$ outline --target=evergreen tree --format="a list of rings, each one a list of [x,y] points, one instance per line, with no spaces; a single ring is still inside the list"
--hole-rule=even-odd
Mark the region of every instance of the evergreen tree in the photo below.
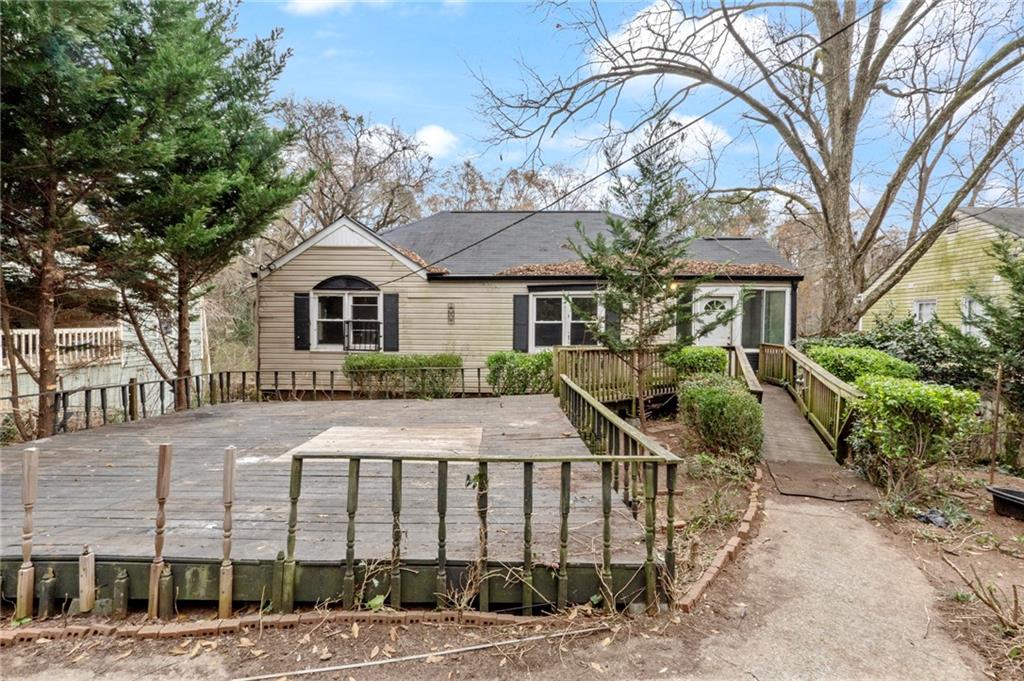
[[[248,240],[260,234],[280,210],[299,195],[311,177],[287,174],[283,152],[294,139],[294,130],[270,127],[272,89],[289,55],[277,53],[278,32],[245,44],[230,37],[235,28],[234,7],[202,4],[180,3],[182,15],[202,18],[191,39],[202,46],[193,65],[193,78],[200,92],[175,111],[170,129],[174,152],[158,173],[144,178],[94,208],[122,236],[121,247],[134,260],[147,259],[149,266],[129,273],[119,268],[109,274],[124,292],[124,305],[174,317],[177,343],[174,373],[181,378],[190,374],[190,313],[194,300],[206,290],[212,278],[238,254]],[[175,391],[179,407],[184,407],[184,390]]]
[[[570,247],[601,283],[595,295],[598,303],[618,317],[618,322],[602,324],[593,311],[573,307],[579,316],[589,319],[588,328],[594,340],[620,358],[631,368],[641,422],[646,425],[646,406],[642,391],[662,337],[669,329],[678,329],[677,343],[687,344],[735,317],[737,308],[725,309],[710,317],[692,313],[704,297],[698,290],[710,277],[683,277],[689,248],[700,235],[679,224],[687,206],[680,193],[682,164],[675,143],[663,142],[645,150],[637,146],[636,174],[615,173],[610,192],[614,202],[626,213],[626,220],[609,215],[607,222],[611,235],[588,236],[578,223],[579,242],[570,241]],[[650,135],[651,140],[663,136],[665,131],[655,128]],[[614,155],[609,153],[609,162],[614,163]]]
[[[6,295],[1,313],[27,320],[39,329],[39,365],[34,368],[22,363],[39,385],[37,436],[49,435],[54,425],[54,394],[58,384],[55,323],[63,302],[96,284],[96,274],[118,243],[88,206],[155,173],[173,157],[174,144],[166,135],[172,112],[199,94],[192,69],[204,47],[193,40],[196,15],[188,16],[176,3],[117,0],[82,2],[52,0],[48,2],[3,2],[0,6],[0,169],[2,173],[2,228],[0,234]],[[138,263],[121,259],[119,267],[130,270]]]
[[[997,274],[1009,285],[1008,295],[996,296],[972,290],[971,295],[981,308],[981,313],[970,320],[980,332],[985,340],[995,363],[1002,364],[1003,395],[1009,405],[1016,413],[1024,415],[1024,242],[1020,239],[1004,236],[992,245],[991,253],[998,261]]]

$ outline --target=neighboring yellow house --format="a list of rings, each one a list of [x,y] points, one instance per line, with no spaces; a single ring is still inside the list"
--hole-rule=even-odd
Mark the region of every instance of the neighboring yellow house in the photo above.
[[[946,229],[929,249],[895,286],[877,301],[862,317],[859,323],[860,330],[868,330],[875,326],[877,319],[891,315],[900,318],[910,315],[921,323],[936,318],[951,324],[959,324],[967,334],[975,331],[969,319],[977,313],[976,304],[968,292],[972,286],[982,293],[998,295],[1008,292],[1009,285],[996,274],[997,262],[990,253],[991,245],[1003,235],[1024,240],[1024,208],[975,208],[957,210],[954,224]],[[874,285],[885,277],[887,269],[864,294],[870,294]],[[899,259],[890,268],[898,266]]]

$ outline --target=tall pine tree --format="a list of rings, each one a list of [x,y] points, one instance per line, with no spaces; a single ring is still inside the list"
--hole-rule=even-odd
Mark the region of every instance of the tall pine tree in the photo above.
[[[711,316],[694,315],[693,311],[705,296],[698,290],[708,277],[683,277],[690,246],[700,236],[679,224],[687,206],[680,191],[682,166],[677,146],[673,139],[652,145],[638,145],[634,149],[636,174],[615,173],[610,193],[626,219],[609,216],[607,223],[611,234],[589,237],[578,224],[579,241],[570,242],[570,247],[601,283],[595,295],[600,307],[617,312],[618,324],[604,324],[594,318],[593,310],[576,310],[581,317],[590,317],[588,329],[596,341],[625,362],[631,369],[641,423],[646,425],[647,411],[643,392],[662,337],[672,328],[678,329],[677,343],[687,344],[732,319],[738,310],[727,308]],[[666,133],[665,128],[653,128],[649,139],[662,139]],[[609,163],[616,160],[610,153]]]

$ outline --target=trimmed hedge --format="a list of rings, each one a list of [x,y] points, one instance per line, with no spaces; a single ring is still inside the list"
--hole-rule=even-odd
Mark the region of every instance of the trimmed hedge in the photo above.
[[[488,356],[486,363],[488,369],[487,380],[495,394],[503,395],[520,394],[549,393],[553,391],[554,383],[552,359],[552,353],[547,351],[534,354],[512,351],[501,351]]]
[[[866,395],[856,403],[857,418],[851,438],[856,463],[863,469],[869,480],[884,487],[890,499],[902,505],[911,504],[923,490],[924,483],[919,474],[924,468],[943,462],[952,451],[977,432],[980,423],[976,415],[981,400],[978,393],[946,386],[887,376],[867,375],[856,380],[856,386]]]
[[[808,357],[841,380],[850,383],[865,375],[878,375],[912,379],[918,377],[918,370],[916,366],[878,350],[867,348],[823,346],[810,346],[805,351]]]
[[[763,440],[763,408],[738,380],[718,373],[703,373],[684,380],[679,386],[679,401],[680,415],[700,436],[705,448],[712,451],[739,453],[746,452],[759,454]]]
[[[458,355],[447,353],[433,355],[377,353],[359,353],[346,356],[344,371],[351,379],[355,390],[368,396],[389,398],[394,397],[443,398],[451,396],[458,382],[463,359]]]
[[[720,347],[704,346],[683,346],[667,353],[663,359],[665,364],[675,369],[680,376],[698,373],[724,373],[728,366],[728,354],[726,350]]]

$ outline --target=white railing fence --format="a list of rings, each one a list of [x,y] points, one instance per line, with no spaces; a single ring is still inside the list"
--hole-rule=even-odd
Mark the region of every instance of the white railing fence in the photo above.
[[[121,326],[106,326],[100,327],[62,328],[56,330],[57,358],[59,367],[64,368],[113,363],[122,361],[124,345]],[[15,348],[30,366],[38,366],[39,358],[39,333],[37,329],[16,329],[11,331]],[[6,353],[6,343],[0,341],[0,371],[6,372],[8,368],[8,359]]]

